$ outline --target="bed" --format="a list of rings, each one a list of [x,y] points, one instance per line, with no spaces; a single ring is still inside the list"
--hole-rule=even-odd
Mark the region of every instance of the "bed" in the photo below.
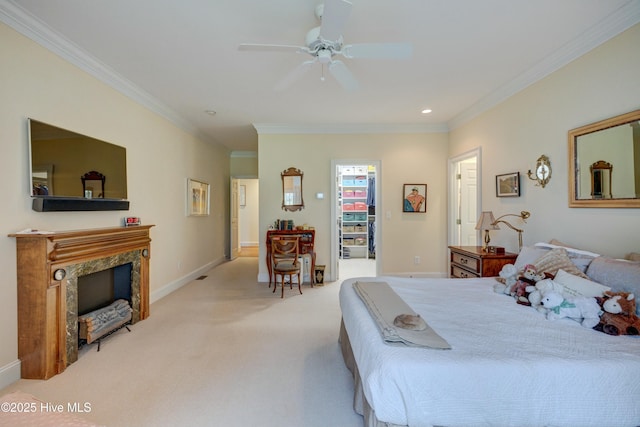
[[[454,279],[431,279],[384,277],[346,279],[339,290],[342,318],[340,341],[345,363],[353,374],[355,387],[354,409],[363,416],[366,427],[421,426],[498,426],[611,427],[640,426],[640,338],[636,336],[613,336],[584,327],[572,319],[547,320],[544,314],[532,308],[515,303],[514,298],[494,291],[496,278]],[[385,344],[378,325],[353,285],[366,282],[384,282],[439,335],[450,344],[451,350]],[[593,256],[589,262],[572,258],[573,264],[587,276],[606,284],[614,290],[640,291],[640,264]],[[534,255],[524,249],[515,265],[531,262],[523,254]]]

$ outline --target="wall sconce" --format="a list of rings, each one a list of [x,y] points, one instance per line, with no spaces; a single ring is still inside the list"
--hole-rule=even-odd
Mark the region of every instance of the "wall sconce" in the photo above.
[[[551,176],[551,171],[550,160],[546,155],[542,155],[538,158],[535,169],[535,174],[530,170],[527,172],[529,179],[539,182],[535,185],[542,186],[543,189],[549,181]]]
[[[496,225],[496,221],[492,212],[490,211],[483,211],[477,224],[475,228],[477,230],[484,230],[484,242],[485,244],[483,248],[484,251],[488,251],[490,239],[489,230],[499,230],[500,228]]]
[[[499,217],[491,224],[497,227],[497,223],[503,223],[513,230],[518,233],[519,253],[521,250],[523,245],[522,238],[523,229],[516,228],[508,222],[502,219],[503,218],[509,216],[513,216],[518,217],[522,219],[522,221],[526,223],[526,219],[530,217],[530,212],[526,211],[521,211],[520,214],[506,214]]]

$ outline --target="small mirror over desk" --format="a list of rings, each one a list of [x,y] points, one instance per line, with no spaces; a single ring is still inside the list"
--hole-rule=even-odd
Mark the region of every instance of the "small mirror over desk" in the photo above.
[[[282,199],[282,209],[286,211],[296,211],[304,209],[303,193],[302,188],[302,182],[303,174],[300,170],[293,167],[291,167],[281,173],[283,198]]]
[[[569,207],[640,208],[640,109],[574,129],[568,132],[569,158]]]

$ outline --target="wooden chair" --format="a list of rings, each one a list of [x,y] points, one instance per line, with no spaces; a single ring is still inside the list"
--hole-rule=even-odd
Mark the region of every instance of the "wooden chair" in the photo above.
[[[272,236],[271,241],[271,262],[273,266],[273,271],[275,282],[273,292],[274,294],[276,290],[278,281],[278,274],[281,278],[281,298],[285,297],[284,296],[285,279],[288,275],[290,288],[292,289],[293,276],[297,274],[299,292],[302,294],[301,287],[301,266],[298,260],[300,253],[299,240],[299,236]]]

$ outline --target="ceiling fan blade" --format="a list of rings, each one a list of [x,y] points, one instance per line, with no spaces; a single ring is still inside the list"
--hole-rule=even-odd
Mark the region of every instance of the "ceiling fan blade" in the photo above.
[[[303,53],[309,53],[308,48],[306,47],[290,45],[263,44],[262,44],[241,43],[238,48],[239,50],[256,51],[280,51],[289,52],[293,51]]]
[[[283,78],[280,80],[274,88],[274,90],[279,91],[283,90],[302,77],[317,61],[317,58],[312,60],[304,61],[291,71]]]
[[[349,1],[343,0],[325,0],[324,3],[320,31],[320,38],[329,41],[337,41],[341,36],[347,20],[350,14],[352,5]]]
[[[405,43],[366,43],[362,44],[344,45],[341,52],[346,58],[384,59],[406,59],[411,57],[413,52],[413,48],[411,44]]]
[[[328,67],[329,71],[339,84],[345,89],[351,91],[357,90],[359,85],[357,81],[351,72],[343,62],[338,60],[334,60],[330,62]]]

